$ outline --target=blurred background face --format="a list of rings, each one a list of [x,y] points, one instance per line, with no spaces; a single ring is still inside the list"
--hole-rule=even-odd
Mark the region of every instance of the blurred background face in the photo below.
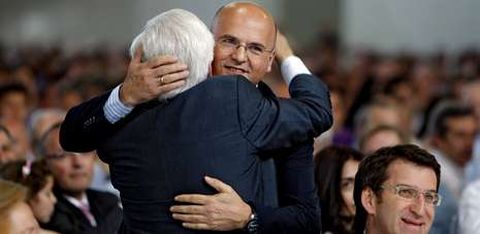
[[[456,163],[461,166],[463,166],[470,160],[472,156],[473,148],[475,137],[477,133],[477,127],[476,120],[474,116],[466,116],[464,117],[454,118],[450,118],[446,120],[447,130],[446,134],[442,137],[439,137],[437,141],[438,143],[438,147],[449,157]]]
[[[246,77],[253,83],[258,83],[271,68],[274,54],[266,52],[260,55],[253,55],[247,52],[245,46],[240,46],[237,48],[229,49],[221,45],[218,41],[227,36],[235,38],[241,42],[247,44],[254,43],[261,46],[270,51],[274,49],[275,45],[275,27],[271,18],[258,8],[250,4],[237,4],[236,6],[223,9],[217,18],[216,24],[213,25],[213,31],[216,44],[214,50],[214,58],[212,66],[214,75],[242,75]]]
[[[52,191],[54,181],[52,176],[48,176],[46,185],[28,202],[32,210],[35,217],[39,222],[44,223],[49,222],[54,210],[54,207],[57,200],[55,196]]]
[[[45,145],[47,163],[55,179],[55,183],[66,192],[74,193],[81,193],[87,189],[91,182],[93,174],[94,158],[94,153],[75,154],[63,151],[59,142],[59,130],[57,129],[50,133],[44,143]]]
[[[353,192],[355,175],[358,170],[359,161],[354,160],[352,159],[348,159],[343,166],[341,176],[341,192],[343,200],[345,204],[342,211],[343,214],[349,216],[355,216],[355,206],[353,198]]]
[[[366,154],[370,154],[383,147],[397,145],[402,143],[402,141],[400,137],[396,132],[388,130],[382,130],[384,131],[379,131],[370,136],[365,142],[363,146],[362,147],[361,151]]]
[[[12,92],[7,94],[2,98],[2,99],[0,103],[0,115],[4,117],[4,118],[20,120],[21,121],[25,121],[26,118],[28,113],[28,109],[27,98],[24,94],[25,93],[17,92]]]

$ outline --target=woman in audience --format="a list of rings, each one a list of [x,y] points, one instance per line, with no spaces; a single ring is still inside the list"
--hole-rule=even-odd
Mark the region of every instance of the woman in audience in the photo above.
[[[27,194],[27,190],[23,185],[0,179],[0,233],[5,234],[18,234],[16,233],[35,234],[40,233],[39,226],[29,206],[24,202]]]
[[[352,233],[352,226],[355,213],[355,208],[353,198],[353,192],[355,175],[357,171],[359,163],[365,155],[351,148],[342,146],[330,146],[315,154],[315,175],[321,206],[321,214],[322,228],[324,233],[342,234],[347,233]]]
[[[23,185],[28,188],[26,199],[27,202],[33,212],[34,216],[41,225],[49,221],[53,213],[56,201],[56,198],[52,191],[53,183],[53,177],[51,173],[48,169],[44,160],[43,160],[33,162],[29,161],[22,161],[14,162],[4,165],[0,170],[0,174],[3,179],[12,181]]]

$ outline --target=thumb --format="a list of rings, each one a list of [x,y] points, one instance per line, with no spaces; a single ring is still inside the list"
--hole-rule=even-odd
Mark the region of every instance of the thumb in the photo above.
[[[230,193],[235,191],[227,184],[226,184],[220,180],[212,177],[206,176],[204,178],[207,184],[214,188],[220,193]]]

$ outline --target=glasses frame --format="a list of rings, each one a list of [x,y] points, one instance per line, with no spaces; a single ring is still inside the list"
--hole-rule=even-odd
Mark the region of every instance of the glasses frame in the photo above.
[[[430,204],[434,206],[439,206],[441,205],[442,197],[438,192],[434,192],[429,190],[425,191],[426,190],[422,191],[418,188],[417,187],[403,184],[392,185],[388,184],[380,185],[380,189],[384,190],[386,189],[390,189],[396,195],[404,199],[411,201],[418,198],[421,194],[423,195],[425,203]],[[401,194],[402,189],[410,189],[414,191],[413,197],[410,197],[402,195]],[[431,201],[433,202],[429,202],[426,198],[427,195],[434,195],[438,198],[437,202]]]
[[[275,48],[268,50],[264,45],[257,43],[249,43],[243,42],[239,39],[233,36],[229,35],[226,35],[222,36],[216,40],[216,45],[222,47],[222,48],[231,50],[232,52],[237,50],[241,47],[243,47],[247,53],[247,55],[249,55],[255,57],[259,57],[265,54],[270,54],[274,52]],[[257,48],[261,49],[257,53],[256,50],[251,48]]]

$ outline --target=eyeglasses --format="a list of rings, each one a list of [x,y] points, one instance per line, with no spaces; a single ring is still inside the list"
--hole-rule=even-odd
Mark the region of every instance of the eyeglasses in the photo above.
[[[244,47],[248,54],[254,56],[260,56],[265,53],[271,53],[275,50],[274,49],[270,50],[266,49],[263,45],[256,43],[241,43],[239,39],[232,36],[223,36],[218,39],[216,44],[220,46],[224,49],[228,49],[232,52],[240,47]]]
[[[411,200],[416,199],[422,194],[424,198],[425,202],[425,203],[434,205],[435,206],[439,206],[441,203],[441,194],[440,196],[437,192],[431,191],[424,191],[422,192],[418,190],[418,188],[412,186],[406,185],[394,185],[396,186],[385,184],[380,187],[382,189],[389,189],[395,193],[397,195],[408,200]]]

